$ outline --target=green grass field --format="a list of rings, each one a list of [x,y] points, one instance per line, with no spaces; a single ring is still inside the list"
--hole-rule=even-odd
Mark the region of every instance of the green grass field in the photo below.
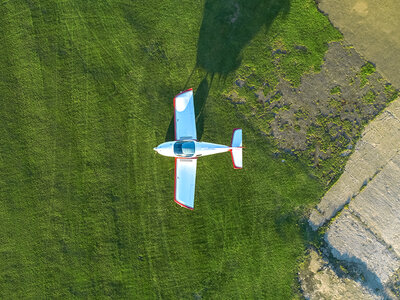
[[[312,178],[305,164],[290,156],[274,156],[275,149],[266,137],[253,128],[254,120],[244,120],[231,104],[220,95],[226,86],[232,84],[239,66],[254,61],[263,62],[253,67],[260,73],[272,74],[269,50],[277,42],[286,42],[289,48],[302,41],[309,42],[311,33],[318,38],[311,56],[303,57],[296,53],[285,60],[280,75],[298,83],[302,73],[311,70],[321,62],[327,43],[336,33],[324,16],[318,12],[312,0],[275,1],[247,0],[183,1],[179,0],[117,1],[1,0],[0,8],[0,298],[100,298],[165,299],[190,298],[234,299],[242,298],[288,299],[299,296],[296,274],[307,243],[302,219],[310,207],[316,203],[324,191],[324,184]],[[200,159],[198,164],[195,211],[184,210],[173,202],[174,160],[158,155],[151,149],[172,136],[173,96],[188,87],[194,87],[199,135],[205,141],[229,144],[233,127],[244,128],[244,170],[233,170],[229,153]],[[292,66],[293,61],[299,62],[299,69]],[[322,23],[328,30],[318,30]]]

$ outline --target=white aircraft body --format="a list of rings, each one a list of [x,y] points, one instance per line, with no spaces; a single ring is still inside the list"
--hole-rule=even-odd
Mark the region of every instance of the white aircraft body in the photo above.
[[[194,209],[195,180],[196,176],[197,158],[204,156],[231,151],[234,169],[242,169],[242,129],[234,129],[232,136],[231,146],[217,144],[197,141],[193,94],[193,90],[189,89],[177,95],[174,99],[175,140],[175,141],[166,142],[153,149],[160,154],[169,157],[175,157],[175,192],[174,201],[183,207],[190,209]]]

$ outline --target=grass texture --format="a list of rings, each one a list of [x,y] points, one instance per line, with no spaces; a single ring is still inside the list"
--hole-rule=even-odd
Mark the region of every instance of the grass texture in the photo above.
[[[310,176],[307,167],[293,157],[273,156],[275,149],[252,125],[252,121],[239,118],[234,106],[220,96],[232,73],[246,60],[251,61],[252,54],[262,57],[272,43],[303,39],[309,41],[320,32],[312,24],[326,19],[311,0],[275,1],[184,1],[180,0],[114,1],[92,1],[16,0],[0,1],[0,298],[65,298],[172,299],[200,297],[218,299],[254,298],[287,299],[297,296],[296,271],[307,241],[301,220],[307,209],[317,201],[323,192],[322,185]],[[199,135],[205,141],[229,144],[233,127],[244,128],[244,170],[233,170],[229,154],[200,159],[198,164],[195,211],[184,210],[173,202],[174,160],[156,154],[152,148],[171,138],[172,99],[176,93],[190,87],[194,87]],[[329,37],[319,36],[318,43],[306,57],[299,52],[282,63],[282,72],[294,81],[321,61]],[[270,72],[270,58],[267,54],[262,66],[254,66],[260,72]],[[257,51],[247,47],[254,39],[260,46]],[[275,40],[272,32],[281,31]]]

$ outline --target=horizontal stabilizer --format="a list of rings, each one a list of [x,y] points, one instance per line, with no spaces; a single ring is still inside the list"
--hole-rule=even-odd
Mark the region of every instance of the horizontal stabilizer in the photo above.
[[[232,147],[231,152],[232,159],[233,165],[235,169],[241,169],[243,166],[242,144],[242,129],[234,129],[232,136],[231,147]]]

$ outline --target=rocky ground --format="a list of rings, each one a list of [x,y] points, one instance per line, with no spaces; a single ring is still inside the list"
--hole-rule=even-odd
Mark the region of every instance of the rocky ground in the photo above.
[[[310,216],[310,223],[314,230],[320,227],[334,216],[345,205],[349,203],[351,199],[357,195],[361,189],[367,185],[381,170],[385,168],[390,161],[398,154],[400,147],[400,101],[396,100],[382,113],[372,122],[364,130],[361,138],[356,145],[355,150],[348,161],[344,171],[340,178],[325,195]]]
[[[359,276],[355,271],[340,265],[335,268],[332,265],[326,257],[323,258],[316,250],[310,248],[308,258],[300,272],[299,277],[302,283],[303,295],[308,299],[361,299],[366,300],[375,299],[379,299],[379,297],[372,293],[359,281],[353,279],[354,275]]]

